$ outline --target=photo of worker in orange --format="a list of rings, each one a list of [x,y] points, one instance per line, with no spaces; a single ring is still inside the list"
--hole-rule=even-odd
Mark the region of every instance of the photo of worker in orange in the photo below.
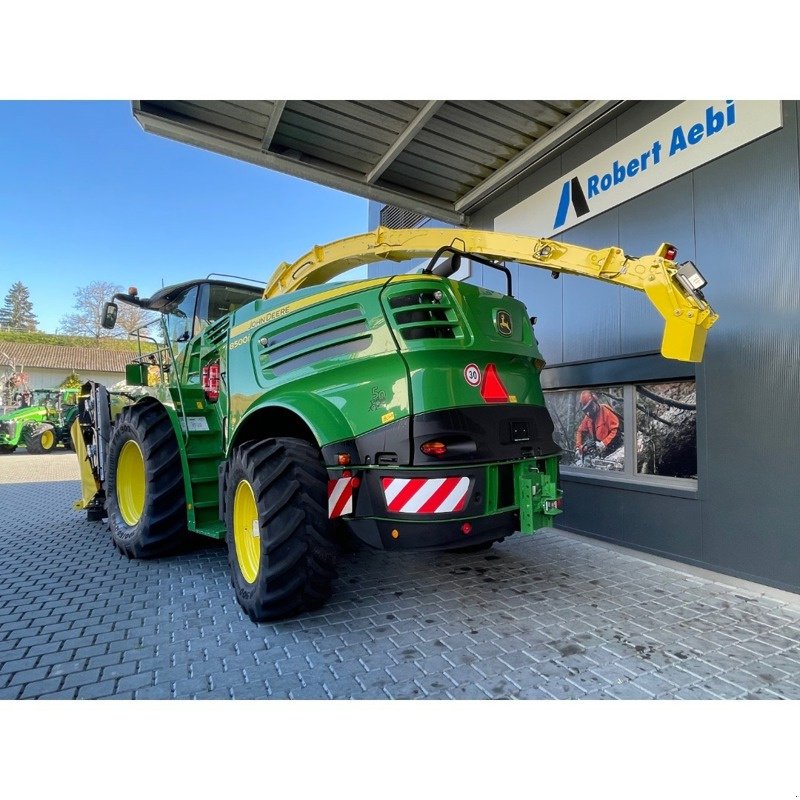
[[[576,455],[579,459],[593,451],[601,457],[607,452],[611,452],[622,445],[622,433],[619,417],[608,404],[601,403],[594,392],[582,391],[579,397],[579,404],[584,416],[576,431]]]

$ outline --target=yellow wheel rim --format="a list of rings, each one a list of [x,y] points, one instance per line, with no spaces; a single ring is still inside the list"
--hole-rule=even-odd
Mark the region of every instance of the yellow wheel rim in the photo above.
[[[248,480],[241,480],[236,488],[233,507],[233,526],[234,540],[238,564],[244,579],[251,584],[255,582],[259,569],[261,553],[260,548],[261,541],[257,506],[253,490]]]
[[[122,447],[117,465],[116,486],[116,496],[119,508],[124,521],[130,526],[135,526],[141,519],[144,507],[146,491],[146,476],[142,452],[138,444],[132,440],[128,440]]]
[[[55,437],[53,431],[48,429],[44,431],[41,435],[40,440],[42,448],[46,450],[52,449],[55,443]]]

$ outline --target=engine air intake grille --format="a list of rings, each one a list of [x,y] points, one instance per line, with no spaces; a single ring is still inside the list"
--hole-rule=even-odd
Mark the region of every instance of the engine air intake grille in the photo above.
[[[450,300],[440,291],[420,291],[392,297],[389,302],[396,328],[405,341],[424,339],[453,339],[461,337],[461,328]]]
[[[281,375],[296,369],[315,364],[323,360],[355,353],[368,348],[373,340],[362,310],[356,306],[330,314],[323,318],[311,320],[300,325],[290,327],[280,332],[267,335],[259,357],[262,367],[270,370],[276,375]]]

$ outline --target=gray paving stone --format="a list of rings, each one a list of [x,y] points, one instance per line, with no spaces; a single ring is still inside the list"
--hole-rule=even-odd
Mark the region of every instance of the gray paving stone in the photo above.
[[[484,690],[479,684],[470,684],[468,685],[460,685],[446,690],[446,694],[453,699],[486,699],[490,697],[489,693]]]
[[[3,662],[0,662],[0,674],[11,674],[33,668],[37,661],[36,655],[31,657],[21,658],[17,658]]]
[[[64,680],[63,684],[63,688],[69,688],[78,687],[95,683],[100,680],[100,669],[85,670],[67,675]]]
[[[62,679],[58,677],[43,680],[30,682],[26,683],[23,691],[21,695],[21,699],[36,698],[44,694],[55,692],[60,688]]]
[[[168,699],[172,698],[172,685],[168,683],[147,686],[134,692],[136,699]]]
[[[603,677],[589,670],[569,674],[566,679],[568,682],[573,684],[585,693],[598,692],[608,685],[615,685],[615,681],[609,681]]]
[[[49,677],[69,675],[83,671],[86,667],[86,659],[78,659],[80,660],[57,662],[50,665]],[[44,666],[40,660],[40,666]]]
[[[800,699],[800,685],[792,681],[783,680],[771,683],[765,687],[759,687],[758,691],[762,690],[771,693],[781,699],[795,700]]]
[[[388,696],[392,699],[418,699],[423,698],[427,695],[420,686],[413,681],[406,681],[404,682],[395,684],[386,687],[385,690]]]
[[[114,679],[100,683],[94,683],[81,686],[78,690],[77,699],[94,699],[111,697],[114,693]]]
[[[662,673],[651,672],[636,677],[632,679],[632,683],[654,697],[661,697],[666,696],[675,691],[676,685],[665,678]]]
[[[564,678],[553,677],[537,682],[537,688],[543,689],[548,695],[554,699],[562,700],[577,699],[582,698],[587,693],[584,689],[570,682]]]
[[[705,689],[721,699],[735,699],[748,693],[740,687],[726,681],[720,677],[711,677],[699,683],[698,686]]]
[[[120,678],[132,675],[136,673],[136,664],[131,662],[126,663],[114,664],[105,667],[102,669],[101,680],[116,678]]]
[[[77,693],[77,689],[68,689],[39,695],[38,699],[43,700],[74,700]]]
[[[280,623],[254,626],[236,605],[230,588],[224,547],[205,547],[152,562],[129,562],[110,548],[107,533],[69,510],[77,488],[77,466],[72,457],[43,456],[36,459],[36,475],[24,455],[2,459],[18,477],[0,476],[0,506],[12,510],[0,523],[0,696],[68,697],[103,692],[110,697],[173,697],[173,686],[182,681],[179,697],[323,697],[386,698],[420,689],[419,697],[567,698],[612,699],[614,689],[633,695],[642,683],[662,697],[795,697],[800,673],[800,602],[787,604],[640,560],[634,552],[610,551],[592,542],[546,530],[533,538],[512,537],[486,557],[422,554],[393,555],[364,549],[343,559],[331,604],[325,609]],[[24,509],[44,491],[53,499],[51,519],[36,522],[35,536],[20,536],[34,524]],[[69,554],[68,563],[49,563],[55,551]],[[11,685],[12,676],[27,672],[22,683]],[[67,686],[67,681],[90,680],[90,684]],[[43,692],[56,679],[64,686]]]
[[[536,687],[530,687],[526,688],[523,688],[512,695],[512,698],[522,700],[548,700],[552,701],[554,698],[543,689]]]
[[[37,668],[24,670],[14,673],[9,682],[10,686],[25,684],[32,681],[37,681],[45,678],[49,670],[47,667],[39,667]]]
[[[395,682],[401,683],[423,678],[430,674],[425,672],[419,665],[413,662],[408,662],[397,665],[386,666],[385,671],[391,678]],[[434,674],[440,674],[438,671]]]
[[[153,672],[145,672],[121,677],[117,684],[118,691],[138,691],[150,686],[154,686],[155,676]]]
[[[428,696],[441,695],[448,690],[453,688],[455,684],[450,679],[443,675],[428,675],[417,677],[414,681],[423,691]]]
[[[609,695],[617,699],[626,700],[635,700],[652,699],[652,695],[647,692],[643,689],[630,682],[619,685],[613,685],[603,688],[604,693]]]

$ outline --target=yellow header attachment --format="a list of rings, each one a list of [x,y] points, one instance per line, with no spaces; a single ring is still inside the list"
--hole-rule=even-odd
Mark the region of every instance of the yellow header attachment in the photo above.
[[[678,265],[663,256],[668,248],[663,244],[654,255],[637,258],[626,256],[620,248],[613,247],[597,250],[545,239],[505,233],[465,229],[439,229],[435,228],[391,229],[380,227],[372,232],[339,240],[323,246],[317,246],[292,264],[282,263],[275,271],[264,290],[264,297],[269,298],[323,283],[354,267],[385,260],[399,262],[432,256],[444,246],[493,260],[510,261],[559,273],[579,275],[644,291],[666,321],[660,353],[667,358],[695,362],[701,362],[707,333],[718,317],[699,293],[686,288],[677,278]]]

